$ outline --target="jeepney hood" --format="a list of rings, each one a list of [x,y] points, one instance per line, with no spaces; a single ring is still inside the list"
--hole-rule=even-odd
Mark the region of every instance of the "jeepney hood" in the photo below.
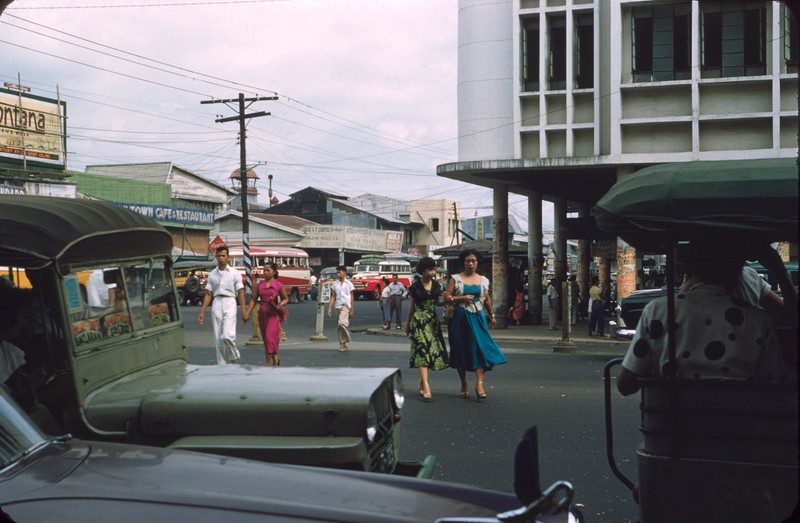
[[[271,368],[242,365],[208,366],[189,365],[184,362],[171,362],[152,370],[128,377],[98,390],[89,396],[84,407],[85,416],[91,426],[101,431],[116,432],[137,432],[148,435],[315,435],[326,436],[363,435],[366,426],[368,408],[372,394],[391,395],[392,376],[400,370],[389,368],[305,368],[293,367]]]

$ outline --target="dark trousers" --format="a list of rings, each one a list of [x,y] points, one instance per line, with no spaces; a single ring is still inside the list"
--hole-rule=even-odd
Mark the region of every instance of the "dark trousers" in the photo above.
[[[604,328],[605,324],[604,315],[604,307],[602,301],[592,301],[589,322],[589,333],[596,332],[604,335]]]
[[[394,315],[398,326],[402,324],[402,295],[391,295],[391,311],[389,317],[391,321],[391,315]]]

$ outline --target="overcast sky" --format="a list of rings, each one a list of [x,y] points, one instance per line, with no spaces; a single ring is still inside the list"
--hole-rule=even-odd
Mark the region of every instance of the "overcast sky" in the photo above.
[[[82,171],[86,165],[167,161],[228,186],[230,173],[239,167],[238,122],[215,123],[214,119],[236,115],[236,107],[199,103],[204,100],[276,95],[279,100],[254,102],[246,112],[269,111],[271,116],[250,119],[247,130],[247,160],[260,177],[260,200],[267,202],[267,174],[273,175],[273,191],[281,201],[307,185],[350,197],[370,193],[403,199],[442,198],[461,201],[463,217],[492,214],[490,190],[436,177],[435,165],[457,161],[456,72],[457,66],[457,0],[16,0],[0,18],[0,80],[31,86],[34,94],[55,98],[57,88],[68,109],[68,168]],[[525,203],[521,196],[511,194],[512,212],[525,226]]]

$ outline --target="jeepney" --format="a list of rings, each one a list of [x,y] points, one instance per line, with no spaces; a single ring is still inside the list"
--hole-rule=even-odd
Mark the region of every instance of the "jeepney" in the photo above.
[[[150,219],[122,207],[98,201],[3,194],[0,198],[0,266],[25,271],[36,306],[29,324],[46,327],[28,329],[17,343],[26,353],[26,360],[41,362],[34,390],[42,406],[53,415],[61,433],[71,433],[79,437],[201,451],[264,461],[393,473],[400,459],[399,428],[404,398],[400,370],[393,368],[266,368],[243,365],[211,366],[189,365],[171,258],[172,240],[170,233]],[[427,466],[403,467],[415,474],[430,474],[434,458],[428,458]]]

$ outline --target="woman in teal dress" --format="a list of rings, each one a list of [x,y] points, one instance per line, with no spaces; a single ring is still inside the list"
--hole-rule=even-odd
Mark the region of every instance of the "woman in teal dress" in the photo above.
[[[439,318],[436,312],[436,306],[441,305],[442,287],[439,282],[433,279],[436,272],[436,263],[432,258],[424,257],[417,263],[416,270],[420,277],[416,279],[409,289],[410,304],[406,324],[406,335],[410,337],[410,368],[418,368],[420,375],[419,391],[425,401],[429,401],[432,396],[428,380],[428,369],[436,371],[448,368],[448,356]]]
[[[454,306],[454,314],[448,325],[448,333],[450,349],[450,366],[457,369],[461,382],[460,396],[466,398],[470,395],[466,379],[466,371],[475,372],[476,376],[475,392],[478,400],[486,399],[486,393],[483,385],[485,373],[495,366],[508,361],[489,333],[489,326],[496,327],[496,319],[493,311],[488,279],[477,273],[480,256],[477,251],[470,249],[463,252],[458,256],[464,272],[455,275],[450,279],[445,296],[445,304]]]

